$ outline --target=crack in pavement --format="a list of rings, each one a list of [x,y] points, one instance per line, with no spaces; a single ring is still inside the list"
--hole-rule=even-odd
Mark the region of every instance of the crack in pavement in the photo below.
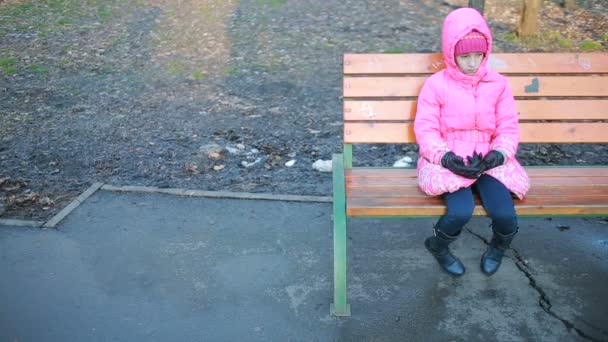
[[[576,327],[574,323],[560,316],[552,310],[552,305],[548,296],[538,283],[527,266],[527,262],[515,248],[508,248],[513,252],[515,265],[528,278],[530,286],[539,294],[538,304],[545,312],[554,318],[562,322],[568,331],[574,330],[580,337],[595,342],[601,342],[601,340],[589,335],[580,329]],[[474,232],[467,228],[464,229],[468,232],[483,241],[487,245],[489,245],[489,241],[482,236]],[[603,335],[608,336],[608,332],[600,328],[592,327],[592,328],[596,329]],[[506,254],[505,257],[514,259],[507,255]]]

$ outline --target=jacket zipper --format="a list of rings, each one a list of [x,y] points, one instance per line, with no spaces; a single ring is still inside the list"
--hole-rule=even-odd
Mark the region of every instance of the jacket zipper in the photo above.
[[[475,122],[474,129],[474,139],[475,149],[476,151],[478,140],[478,119],[479,113],[478,109],[479,107],[477,101],[478,101],[477,92],[478,83],[473,90],[474,91],[475,107],[475,119],[474,124]]]

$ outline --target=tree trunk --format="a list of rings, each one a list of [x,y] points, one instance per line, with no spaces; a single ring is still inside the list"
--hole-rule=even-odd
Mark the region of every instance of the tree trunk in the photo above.
[[[521,37],[526,37],[536,35],[539,31],[539,24],[538,17],[541,4],[541,0],[523,0],[524,4],[520,22],[518,29],[518,35]]]
[[[484,14],[484,10],[485,0],[469,0],[468,3],[468,7],[474,8],[479,11],[482,15]]]

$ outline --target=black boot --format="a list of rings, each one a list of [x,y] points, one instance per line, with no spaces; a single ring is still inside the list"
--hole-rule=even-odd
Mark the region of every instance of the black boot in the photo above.
[[[461,276],[465,273],[465,269],[460,260],[451,253],[448,246],[451,242],[455,241],[459,234],[455,236],[449,236],[442,232],[434,228],[434,235],[426,239],[424,243],[427,249],[436,259],[442,268],[451,275],[456,277]]]
[[[481,269],[483,273],[489,276],[495,273],[499,269],[504,253],[509,247],[513,239],[517,232],[517,230],[509,235],[503,235],[493,230],[493,236],[491,241],[486,251],[482,256],[481,261]]]

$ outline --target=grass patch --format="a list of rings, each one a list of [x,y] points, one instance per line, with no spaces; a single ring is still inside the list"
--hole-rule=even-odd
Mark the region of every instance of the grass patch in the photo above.
[[[110,17],[111,17],[112,11],[109,9],[100,7],[99,9],[98,7],[97,15],[101,23],[103,23],[107,22]]]
[[[91,22],[100,22],[104,23],[110,20],[116,6],[124,6],[127,1],[113,0],[28,0],[13,3],[9,2],[0,6],[0,28],[3,28],[1,33],[19,32],[37,33],[39,36],[43,36],[68,29],[77,29],[90,26]],[[130,0],[129,3],[134,3],[136,0]]]
[[[224,69],[224,74],[227,75],[232,75],[237,73],[238,71],[239,70],[235,67],[227,67],[225,68]]]
[[[594,41],[584,41],[586,42],[582,42],[579,47],[583,51],[591,51],[602,50],[603,48],[602,44],[599,43]]]
[[[72,25],[73,23],[74,22],[70,19],[66,18],[61,18],[56,21],[56,23],[59,25],[65,26],[68,25]]]
[[[403,48],[391,48],[386,50],[385,49],[384,53],[394,54],[405,53],[405,49]]]
[[[572,46],[572,42],[570,40],[566,39],[559,39],[558,42],[557,42],[560,47],[565,48],[571,48]]]
[[[1,58],[0,61],[0,67],[2,68],[10,66],[14,66],[17,62],[17,59],[15,58]]]
[[[176,75],[181,74],[185,71],[185,66],[183,62],[177,61],[171,61],[167,63],[167,72],[171,75]]]
[[[601,42],[589,40],[582,42],[574,41],[562,36],[562,34],[558,31],[549,30],[540,32],[538,35],[523,38],[519,37],[514,33],[508,33],[503,35],[502,38],[507,41],[518,44],[523,47],[530,49],[557,50],[578,50],[586,52],[603,50],[604,48]],[[601,39],[605,42],[608,41],[608,34],[604,34]]]
[[[72,63],[71,59],[64,57],[63,57],[59,60],[58,65],[64,68],[68,68],[72,66],[73,65],[73,61]]]
[[[33,14],[32,12],[35,12],[35,8],[33,3],[31,2],[23,2],[7,6],[7,12],[13,15],[17,16],[21,16]]]
[[[283,6],[286,2],[286,0],[256,0],[258,5],[264,6],[268,6],[277,8]]]
[[[17,62],[17,58],[1,58],[0,61],[0,71],[1,71],[5,74],[13,74],[17,72],[17,68],[16,66]]]
[[[103,74],[109,74],[113,72],[115,68],[114,68],[113,64],[105,63],[100,67],[99,72]]]
[[[206,22],[211,23],[215,23],[220,21],[221,19],[214,7],[208,5],[206,6],[202,6],[200,9],[200,15]]]
[[[562,36],[560,32],[552,30],[548,30],[546,31],[542,31],[538,34],[533,36],[527,37],[522,38],[517,36],[513,33],[508,34],[508,37],[512,39],[508,41],[517,43],[527,48],[532,49],[569,49],[573,46],[572,41]]]
[[[46,66],[38,64],[32,64],[27,67],[27,69],[30,71],[34,73],[46,73],[48,72],[48,68]]]
[[[13,66],[9,66],[9,67],[0,68],[1,71],[8,75],[13,74],[17,72],[17,68]]]
[[[204,79],[206,75],[202,72],[201,71],[197,71],[193,73],[192,76],[195,80],[200,80]]]
[[[517,34],[513,32],[509,32],[509,33],[504,34],[503,39],[510,42],[514,43],[519,41],[519,38]]]

